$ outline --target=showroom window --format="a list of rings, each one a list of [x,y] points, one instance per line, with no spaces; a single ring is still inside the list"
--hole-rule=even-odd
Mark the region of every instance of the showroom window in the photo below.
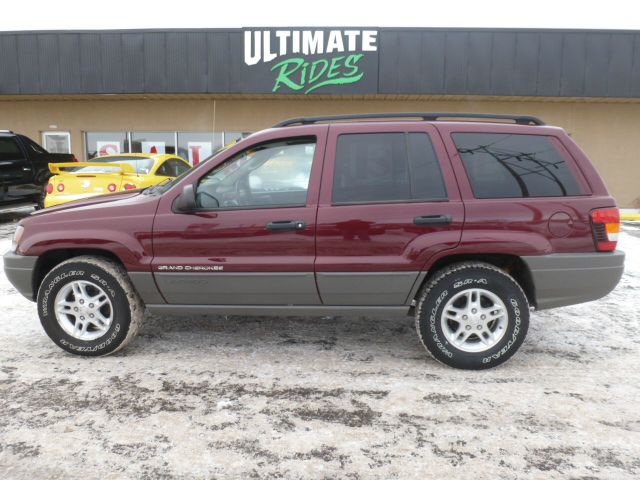
[[[162,132],[156,131],[137,131],[133,132],[85,132],[86,158],[90,159],[96,156],[121,153],[141,153],[176,154],[194,165],[207,158],[229,143],[245,138],[251,132],[241,132],[231,131],[227,132],[167,131]]]
[[[97,156],[109,155],[129,152],[128,141],[128,136],[127,132],[86,132],[86,158],[91,159]]]
[[[223,132],[178,132],[178,155],[186,160],[192,165],[196,165],[201,161],[207,158],[224,145],[224,136]]]
[[[131,132],[131,153],[146,153],[169,154],[176,154],[175,136],[175,132]]]

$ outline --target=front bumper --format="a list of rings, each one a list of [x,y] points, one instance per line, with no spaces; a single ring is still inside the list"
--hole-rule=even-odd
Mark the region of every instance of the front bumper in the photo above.
[[[4,268],[6,276],[10,282],[23,296],[34,302],[35,298],[33,288],[33,277],[38,256],[25,256],[16,254],[15,252],[9,251],[4,256]]]
[[[535,305],[538,310],[566,306],[596,300],[610,293],[617,285],[623,273],[625,254],[621,251],[609,252],[580,253],[572,254],[556,254],[521,257],[528,267],[532,277],[535,294]]]

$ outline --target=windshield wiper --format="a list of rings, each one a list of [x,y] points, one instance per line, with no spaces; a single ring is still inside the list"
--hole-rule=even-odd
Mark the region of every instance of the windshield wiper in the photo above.
[[[173,181],[171,178],[167,178],[157,184],[150,187],[149,187],[143,191],[143,194],[146,194],[150,195],[155,193],[162,188],[159,187],[165,186],[169,183]]]

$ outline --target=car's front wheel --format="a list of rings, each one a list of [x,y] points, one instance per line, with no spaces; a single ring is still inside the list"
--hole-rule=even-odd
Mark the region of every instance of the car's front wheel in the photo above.
[[[501,269],[483,262],[465,262],[452,265],[435,274],[422,292],[416,309],[416,329],[425,348],[437,360],[452,367],[467,369],[486,369],[503,363],[515,353],[523,342],[528,329],[529,317],[529,306],[526,296],[515,279]]]
[[[53,268],[45,277],[38,291],[37,302],[39,316],[46,333],[59,347],[71,353],[86,356],[99,356],[113,353],[122,348],[134,338],[142,321],[144,306],[125,271],[119,264],[104,258],[93,256],[80,256],[65,261]]]

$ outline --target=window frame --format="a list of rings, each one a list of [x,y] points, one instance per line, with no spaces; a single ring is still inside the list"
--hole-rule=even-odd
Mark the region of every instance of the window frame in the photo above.
[[[195,193],[197,196],[197,189],[203,179],[216,169],[220,169],[239,158],[247,151],[265,145],[285,142],[295,140],[302,140],[306,139],[315,145],[311,167],[309,173],[309,181],[307,186],[305,202],[300,204],[247,206],[229,207],[195,207],[194,212],[226,212],[253,210],[276,209],[301,208],[309,206],[309,195],[313,180],[314,170],[319,159],[319,139],[317,134],[308,134],[307,135],[291,136],[266,140],[252,144],[232,154],[223,161],[213,166],[197,177],[193,183]]]
[[[473,130],[449,131],[450,140],[462,167],[472,198],[477,201],[511,201],[520,199],[533,200],[556,199],[563,199],[590,196],[592,192],[574,158],[559,138],[551,133],[545,132],[517,132],[511,131],[477,130]],[[547,139],[564,161],[567,168],[572,175],[581,193],[572,195],[527,196],[508,196],[478,197],[475,190],[473,181],[466,164],[459,152],[457,144],[453,136],[462,134],[508,135],[518,135],[532,137],[543,137]]]
[[[335,138],[335,147],[333,151],[333,169],[330,193],[331,205],[336,207],[354,205],[374,205],[418,203],[441,203],[450,201],[451,197],[443,169],[443,163],[436,147],[433,133],[427,130],[422,129],[388,130],[383,130],[352,131],[338,132]],[[365,134],[402,134],[404,137],[407,170],[409,177],[410,191],[412,195],[413,193],[411,186],[412,167],[409,158],[409,153],[408,134],[423,134],[427,136],[437,163],[439,173],[441,182],[444,189],[445,197],[436,197],[424,199],[371,200],[359,201],[334,201],[335,178],[338,160],[338,145],[340,137],[348,135],[363,135]]]
[[[68,131],[43,131],[41,135],[42,141],[41,148],[46,152],[50,153],[49,148],[48,150],[47,145],[46,138],[52,136],[66,136],[66,143],[68,147],[68,152],[64,153],[68,154],[72,153],[71,140],[71,133]]]

